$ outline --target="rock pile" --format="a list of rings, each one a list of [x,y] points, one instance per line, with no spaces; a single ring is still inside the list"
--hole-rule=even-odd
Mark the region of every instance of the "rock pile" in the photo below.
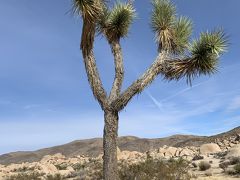
[[[238,144],[234,146],[228,150],[226,158],[227,156],[227,158],[232,157],[240,157],[240,144]]]
[[[237,144],[239,144],[240,142],[240,134],[236,134],[238,135],[228,137],[228,138],[221,139],[219,138],[215,139],[214,143],[218,144],[218,145],[221,149],[222,151],[226,151]]]
[[[182,157],[188,159],[190,159],[195,156],[199,152],[199,148],[191,146],[187,146],[182,148],[178,147],[179,148],[173,147],[164,146],[156,150],[150,151],[152,152],[147,152],[147,155],[149,155],[154,158],[158,159],[159,158],[173,158]]]

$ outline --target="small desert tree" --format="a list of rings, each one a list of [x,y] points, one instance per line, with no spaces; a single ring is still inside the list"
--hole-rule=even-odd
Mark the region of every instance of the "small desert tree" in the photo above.
[[[192,21],[185,17],[177,17],[175,6],[168,0],[152,0],[152,8],[151,23],[152,29],[156,36],[156,41],[158,45],[158,54],[155,60],[149,68],[135,81],[127,88],[123,92],[121,88],[124,76],[123,59],[120,40],[128,35],[129,28],[133,21],[135,16],[135,10],[131,1],[125,2],[117,1],[112,8],[108,7],[108,3],[103,0],[73,0],[74,12],[82,16],[83,23],[81,41],[81,48],[86,71],[91,88],[94,96],[98,101],[104,113],[104,120],[105,122],[103,140],[104,155],[103,158],[104,162],[103,166],[104,176],[104,180],[115,180],[118,178],[117,173],[117,145],[119,113],[135,95],[140,93],[159,75],[168,80],[179,80],[185,77],[190,84],[192,79],[201,75],[209,75],[215,73],[220,55],[226,50],[227,43],[225,34],[222,30],[218,30],[202,33],[198,39],[190,41],[192,29]],[[110,45],[114,59],[115,69],[115,76],[111,91],[108,95],[103,86],[96,65],[93,49],[94,39],[96,34],[100,34],[104,36]]]

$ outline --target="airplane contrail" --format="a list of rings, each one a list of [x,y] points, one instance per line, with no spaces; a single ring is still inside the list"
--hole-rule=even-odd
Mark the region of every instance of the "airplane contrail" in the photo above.
[[[204,81],[194,85],[190,87],[184,89],[176,93],[161,100],[160,101],[158,100],[154,97],[152,95],[149,91],[146,91],[146,93],[148,96],[159,109],[162,110],[163,105],[162,104],[162,103],[167,101],[175,97],[188,91],[205,83],[209,81],[209,80],[205,81]]]

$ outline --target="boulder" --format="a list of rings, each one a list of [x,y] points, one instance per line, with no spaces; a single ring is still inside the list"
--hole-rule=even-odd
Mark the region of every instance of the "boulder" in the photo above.
[[[40,172],[41,172],[45,174],[55,174],[59,171],[58,170],[55,165],[51,164],[40,164],[38,165]]]
[[[160,153],[164,154],[166,150],[165,149],[161,147],[161,148],[158,149],[157,152]]]
[[[180,153],[180,156],[193,156],[193,152],[189,149],[185,148],[187,149],[183,149]]]
[[[240,144],[238,144],[234,146],[228,150],[226,157],[240,157]]]
[[[155,153],[151,156],[156,159],[160,159],[164,157],[164,154],[162,153]]]
[[[200,146],[200,154],[206,155],[209,154],[214,153],[221,152],[221,150],[219,146],[217,144],[213,143],[208,143],[210,144],[204,144]]]
[[[178,149],[174,147],[169,147],[165,149],[165,156],[170,157],[174,157]]]
[[[118,153],[118,160],[123,159],[123,160],[130,159],[134,159],[139,157],[142,156],[142,153],[140,153],[136,151],[123,151],[120,153]]]

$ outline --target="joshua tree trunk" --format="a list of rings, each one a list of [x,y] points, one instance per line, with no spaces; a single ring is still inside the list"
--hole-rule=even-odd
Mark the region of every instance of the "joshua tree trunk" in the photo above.
[[[103,176],[104,180],[116,180],[118,179],[117,158],[117,147],[118,127],[118,111],[106,110],[104,114],[105,125],[104,127],[103,146],[104,151],[103,162],[104,160],[103,169]]]

